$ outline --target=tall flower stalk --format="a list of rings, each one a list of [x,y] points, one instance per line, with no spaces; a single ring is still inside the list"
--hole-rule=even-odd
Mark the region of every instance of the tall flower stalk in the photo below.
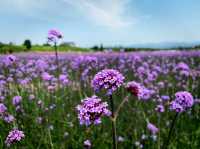
[[[170,140],[173,130],[175,126],[176,121],[178,118],[179,113],[176,113],[172,122],[169,133],[168,134],[167,140],[166,141],[164,145],[163,144],[163,149],[167,149],[170,142]]]
[[[178,117],[181,113],[186,111],[193,106],[194,102],[193,96],[188,92],[186,91],[180,91],[175,94],[175,100],[173,100],[170,104],[170,110],[175,111],[176,113],[176,114],[172,122],[169,133],[168,134],[167,140],[166,141],[163,146],[163,149],[167,149],[170,143],[170,139],[173,132],[173,130],[175,126],[175,122],[177,121]]]
[[[110,105],[111,109],[112,131],[113,149],[117,149],[117,133],[116,122],[116,118],[115,107],[113,97],[112,95],[114,91],[115,91],[122,85],[124,81],[124,77],[121,73],[116,70],[112,69],[105,69],[99,72],[95,75],[93,81],[92,79],[92,84],[91,84],[96,93],[97,92],[101,91],[99,90],[104,90],[106,91],[109,98]]]
[[[57,74],[59,74],[59,62],[58,53],[58,49],[57,44],[60,39],[64,37],[63,36],[58,30],[52,29],[50,31],[49,29],[48,36],[48,42],[55,44],[54,45],[55,54],[57,69]]]
[[[55,52],[56,62],[57,68],[57,72],[59,72],[59,66],[58,53],[57,42],[55,42],[54,45]]]
[[[112,122],[112,135],[113,139],[112,137],[113,141],[113,149],[117,149],[117,135],[116,124],[116,120],[114,106],[114,102],[111,94],[109,97],[109,98],[111,110]]]

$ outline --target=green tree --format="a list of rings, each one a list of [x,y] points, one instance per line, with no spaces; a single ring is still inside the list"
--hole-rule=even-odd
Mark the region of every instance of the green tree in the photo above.
[[[25,40],[23,45],[25,46],[27,50],[30,50],[32,46],[31,41],[28,39]]]

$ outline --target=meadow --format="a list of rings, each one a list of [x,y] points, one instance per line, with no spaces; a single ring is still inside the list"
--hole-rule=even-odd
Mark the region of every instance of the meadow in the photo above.
[[[116,53],[112,52],[86,53],[58,53],[58,62],[53,52],[41,53],[23,53],[12,55],[0,55],[0,112],[1,116],[0,125],[0,148],[31,149],[62,149],[70,148],[74,149],[85,148],[89,148],[108,149],[113,147],[112,115],[102,113],[95,115],[95,111],[91,113],[93,117],[88,121],[84,121],[84,117],[80,117],[80,108],[76,106],[83,103],[83,99],[100,98],[103,102],[107,102],[107,112],[115,110],[118,116],[115,122],[116,126],[116,135],[117,147],[121,149],[132,148],[142,148],[153,149],[157,148],[198,149],[200,146],[200,108],[199,104],[200,90],[200,51],[157,51],[153,52],[122,52]],[[113,88],[111,93],[106,92],[111,88],[104,88],[94,83],[95,75],[102,70],[115,70],[121,74],[121,82]],[[180,91],[188,91],[193,97],[192,105],[186,109],[170,108],[172,102],[176,98],[175,94]],[[131,81],[140,85],[148,91],[140,99],[138,95],[140,89],[130,90],[126,84]],[[169,138],[169,133],[175,116],[177,116],[172,130]],[[97,117],[101,117],[100,121],[92,121]],[[110,106],[110,95],[114,104]],[[101,90],[96,90],[96,87]]]

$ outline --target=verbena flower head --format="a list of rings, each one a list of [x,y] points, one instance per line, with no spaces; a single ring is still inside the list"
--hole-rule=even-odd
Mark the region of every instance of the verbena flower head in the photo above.
[[[64,74],[60,74],[59,77],[59,81],[62,83],[60,84],[67,85],[69,83],[68,76]]]
[[[157,112],[162,113],[165,111],[164,106],[160,104],[161,105],[157,105],[155,109]]]
[[[101,89],[105,89],[109,95],[113,93],[118,88],[122,85],[124,81],[124,77],[121,73],[116,70],[112,69],[105,69],[101,71],[96,74],[93,79],[91,84],[93,88],[95,91],[96,92],[100,91]]]
[[[50,81],[51,80],[53,76],[46,72],[42,73],[42,79],[45,81]]]
[[[139,83],[138,83],[134,81],[130,81],[132,82],[128,82],[126,85],[126,89],[132,94],[140,99],[146,100],[150,98],[151,92],[151,91],[146,88]]]
[[[11,65],[16,62],[17,59],[16,56],[12,55],[7,55],[9,56],[6,56],[4,60],[4,64],[7,66]]]
[[[12,123],[15,119],[13,115],[7,114],[6,115],[5,114],[3,118],[4,120],[4,121],[8,123]]]
[[[150,123],[147,124],[147,128],[154,136],[159,130],[154,124]]]
[[[194,101],[193,97],[189,92],[185,91],[180,91],[176,93],[175,96],[175,100],[173,100],[170,104],[170,109],[175,111],[178,112],[183,112],[192,107],[194,103]]]
[[[21,103],[22,99],[22,97],[20,96],[14,96],[12,100],[12,104],[15,106],[19,105]]]
[[[184,70],[189,71],[190,70],[189,66],[185,63],[184,62],[180,62],[180,64],[179,62],[175,68],[177,70]]]
[[[81,125],[85,124],[87,126],[93,124],[100,124],[101,122],[101,117],[104,116],[110,116],[111,114],[111,113],[108,108],[108,104],[106,102],[102,102],[101,99],[94,95],[94,96],[86,98],[83,100],[82,100],[81,104],[76,107],[78,112],[78,117]]]
[[[10,146],[12,144],[22,140],[25,136],[23,131],[20,131],[16,129],[14,129],[10,131],[8,136],[7,137],[5,142],[7,146]]]
[[[7,108],[3,103],[0,103],[0,114],[2,114],[6,112]]]
[[[84,143],[84,147],[87,149],[91,148],[91,141],[89,140],[85,140]]]
[[[136,81],[130,81],[132,82],[128,82],[126,85],[126,89],[132,94],[137,97],[141,97],[142,96],[143,88],[140,83],[134,82]]]
[[[62,38],[63,36],[58,30],[52,29],[50,31],[49,29],[48,36],[48,41],[51,42],[56,42],[57,40]]]

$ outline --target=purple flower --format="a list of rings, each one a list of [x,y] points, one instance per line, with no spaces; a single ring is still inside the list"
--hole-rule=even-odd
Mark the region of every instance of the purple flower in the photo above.
[[[107,94],[109,94],[109,95],[113,93],[118,88],[123,84],[124,80],[124,76],[116,70],[112,69],[105,69],[101,71],[96,74],[93,79],[91,84],[93,88],[96,92],[101,91],[99,90],[103,89],[107,90]]]
[[[67,85],[69,83],[68,76],[63,74],[60,74],[59,76],[59,80],[63,85]]]
[[[49,67],[47,62],[41,59],[37,60],[35,63],[36,67],[39,71],[43,71]]]
[[[31,101],[35,99],[35,96],[32,94],[29,95],[29,100]]]
[[[181,105],[174,101],[173,100],[170,104],[170,110],[171,110],[175,111],[179,113],[184,111],[183,107]]]
[[[56,42],[57,40],[62,38],[63,36],[58,30],[52,29],[50,31],[49,29],[48,36],[48,41],[51,42]]]
[[[14,96],[12,100],[12,104],[15,106],[19,105],[21,103],[22,99],[22,97],[20,96]]]
[[[148,123],[147,126],[147,128],[153,135],[157,133],[159,130],[154,124],[150,123]]]
[[[108,104],[106,102],[102,102],[101,99],[94,95],[94,96],[87,98],[86,98],[83,100],[82,100],[81,104],[76,107],[78,112],[78,117],[81,125],[85,124],[87,126],[93,124],[100,124],[101,122],[101,117],[104,116],[110,116],[111,113],[108,109]]]
[[[170,99],[170,97],[166,95],[162,95],[161,98],[162,100],[166,101]]]
[[[4,121],[8,123],[12,123],[15,119],[13,115],[7,114],[9,115],[6,115],[3,117]]]
[[[42,74],[42,79],[45,81],[50,81],[52,79],[52,75],[48,74],[50,73],[45,72],[43,73]]]
[[[16,56],[12,55],[8,55],[4,60],[5,65],[7,66],[11,65],[16,62],[17,59]]]
[[[25,136],[23,131],[20,131],[16,129],[14,129],[10,131],[8,136],[7,137],[5,142],[7,146],[10,146],[12,144],[22,140]]]
[[[155,109],[157,112],[163,113],[165,110],[163,105],[157,105]]]
[[[84,147],[87,149],[91,148],[91,141],[89,140],[85,140],[84,143]]]
[[[150,98],[151,92],[151,91],[147,89],[139,83],[138,83],[134,81],[130,81],[132,82],[128,82],[126,85],[126,89],[132,94],[140,99],[146,100]]]
[[[193,97],[189,92],[185,91],[180,91],[176,93],[175,96],[175,100],[173,100],[170,104],[170,109],[175,111],[178,112],[182,112],[187,110],[187,109],[192,107],[194,103],[194,101]]]
[[[7,108],[3,103],[0,103],[0,114],[2,114],[6,112]]]
[[[184,62],[180,62],[180,64],[179,62],[175,68],[177,70],[182,70],[189,71],[190,70],[189,66],[185,63]]]

